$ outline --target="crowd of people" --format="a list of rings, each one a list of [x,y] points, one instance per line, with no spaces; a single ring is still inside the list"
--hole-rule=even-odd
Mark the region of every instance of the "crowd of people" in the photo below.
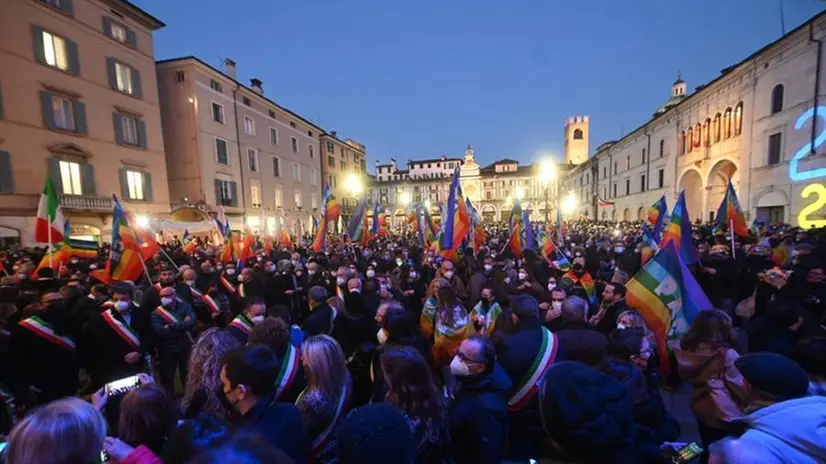
[[[581,221],[567,224],[561,246],[570,270],[530,249],[517,256],[507,246],[508,228],[487,226],[487,241],[475,250],[469,246],[448,260],[407,232],[394,231],[363,246],[337,238],[315,253],[308,238],[291,247],[259,248],[247,262],[220,262],[220,247],[202,241],[189,255],[175,240],[146,262],[147,273],[139,282],[98,282],[89,273],[106,265],[105,248],[97,259],[73,259],[65,267],[34,270],[43,251],[17,248],[0,252],[6,275],[0,279],[0,379],[2,459],[5,464],[156,463],[490,463],[511,462],[644,463],[701,461],[720,463],[826,463],[826,283],[824,276],[826,230],[779,227],[734,242],[708,225],[695,225],[693,237],[702,259],[690,269],[714,306],[698,313],[686,334],[663,349],[639,310],[626,304],[626,283],[642,268],[642,224]],[[661,391],[688,384],[702,451],[692,455],[680,423],[665,407]]]

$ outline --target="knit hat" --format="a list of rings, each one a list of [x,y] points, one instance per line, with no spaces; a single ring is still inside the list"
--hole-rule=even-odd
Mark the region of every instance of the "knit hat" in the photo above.
[[[377,462],[392,464],[407,464],[413,461],[415,450],[412,433],[407,420],[399,409],[386,403],[378,403],[364,406],[351,411],[339,427],[338,457],[341,464],[367,464]]]
[[[799,364],[791,359],[779,354],[767,352],[747,354],[739,358],[735,362],[736,367],[754,390],[770,394],[782,401],[806,397],[808,390],[809,380],[806,372]]]

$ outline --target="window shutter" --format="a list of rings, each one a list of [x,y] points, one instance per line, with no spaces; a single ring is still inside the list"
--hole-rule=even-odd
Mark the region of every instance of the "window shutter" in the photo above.
[[[13,182],[13,178],[11,170],[11,161],[9,152],[4,151],[0,151],[0,193],[14,193]]]
[[[66,43],[68,62],[68,71],[73,75],[78,76],[80,73],[80,66],[78,48],[77,43],[73,41],[66,39]]]
[[[1,121],[4,117],[3,103],[2,92],[2,82],[0,82],[0,119]]]
[[[126,34],[126,40],[128,45],[133,48],[137,48],[137,39],[136,32],[130,29],[127,29]]]
[[[237,183],[235,182],[230,182],[230,190],[232,199],[231,204],[233,206],[238,206],[239,202],[238,200],[237,189]]]
[[[86,120],[85,105],[84,103],[77,100],[73,100],[72,102],[75,120],[76,133],[80,135],[87,135],[88,132]]]
[[[132,77],[132,85],[133,89],[132,96],[138,98],[142,98],[142,90],[140,72],[132,67],[131,71]]]
[[[45,128],[49,129],[53,129],[56,127],[54,119],[54,115],[53,111],[52,100],[53,95],[47,91],[40,91],[40,95],[42,116],[43,124]]]
[[[129,200],[129,192],[128,185],[127,170],[124,168],[119,168],[119,173],[121,192],[121,198],[125,200]]]
[[[115,139],[116,143],[120,145],[124,145],[124,142],[122,126],[122,116],[117,112],[113,112],[112,115],[114,132],[115,134]]]
[[[102,25],[104,34],[108,37],[112,37],[112,22],[110,17],[104,16],[102,18]]]
[[[221,191],[221,182],[219,179],[215,179],[215,189],[216,201],[216,205],[220,206],[224,204],[222,202]]]
[[[148,148],[147,141],[146,123],[142,120],[137,120],[138,144],[141,148]]]
[[[74,10],[73,9],[73,0],[61,0],[61,10],[70,15],[73,15]]]
[[[43,40],[43,28],[36,25],[32,25],[31,29],[32,33],[34,59],[42,64],[46,64],[45,58],[45,54]]]
[[[61,179],[59,160],[55,158],[48,158],[48,172],[51,179],[59,195],[64,193],[62,183],[62,177]]]
[[[153,193],[152,178],[150,173],[143,173],[144,189],[144,197],[145,201],[149,202],[153,202]]]
[[[82,165],[81,166],[81,177],[83,192],[81,192],[85,195],[96,196],[96,187],[94,175],[94,165],[87,163]]]
[[[106,62],[107,72],[109,84],[111,89],[118,90],[117,81],[115,66],[116,60],[112,57],[106,57]]]

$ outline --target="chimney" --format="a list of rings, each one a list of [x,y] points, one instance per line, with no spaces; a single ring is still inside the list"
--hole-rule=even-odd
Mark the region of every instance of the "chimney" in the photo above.
[[[262,95],[264,94],[263,86],[263,82],[259,79],[257,78],[254,78],[250,79],[251,86],[254,91]]]
[[[236,62],[229,58],[226,58],[224,61],[225,69],[225,73],[231,78],[235,80],[236,78]]]
[[[337,138],[337,131],[330,131],[330,133],[333,137]]]

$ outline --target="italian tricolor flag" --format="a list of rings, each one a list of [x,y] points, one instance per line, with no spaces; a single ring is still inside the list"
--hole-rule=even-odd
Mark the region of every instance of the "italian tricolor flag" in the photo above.
[[[35,234],[35,240],[39,242],[48,243],[55,243],[62,242],[64,238],[63,234],[65,225],[65,220],[59,204],[59,199],[53,183],[51,179],[47,177],[46,182],[39,201]]]

